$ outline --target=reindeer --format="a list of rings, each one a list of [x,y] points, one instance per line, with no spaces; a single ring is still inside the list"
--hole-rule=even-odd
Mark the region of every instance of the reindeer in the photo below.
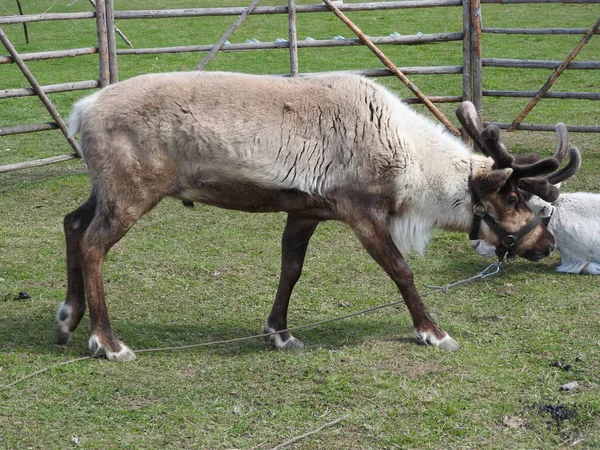
[[[135,360],[135,353],[113,335],[104,297],[102,267],[109,249],[125,235],[135,222],[165,197],[173,197],[189,205],[194,202],[248,212],[287,212],[283,237],[280,283],[264,329],[279,349],[300,348],[304,345],[287,331],[287,313],[291,292],[300,276],[309,241],[320,221],[339,220],[350,226],[367,251],[397,285],[412,317],[417,342],[451,351],[459,346],[429,315],[415,287],[412,273],[403,256],[413,247],[422,251],[434,228],[467,232],[472,228],[474,209],[490,216],[479,225],[476,235],[495,245],[501,245],[501,234],[519,235],[508,250],[534,262],[550,254],[555,244],[552,236],[528,208],[518,186],[553,199],[559,192],[539,175],[556,170],[567,152],[566,134],[559,133],[559,148],[552,157],[527,165],[517,165],[500,141],[497,127],[483,128],[471,103],[463,103],[456,114],[469,124],[469,134],[481,136],[492,157],[475,154],[460,140],[409,108],[388,90],[368,79],[351,75],[335,75],[300,78],[288,78],[228,73],[191,72],[142,75],[107,87],[76,103],[69,120],[70,134],[80,133],[80,144],[93,186],[88,200],[64,218],[68,280],[66,300],[58,307],[55,325],[57,343],[66,343],[84,314],[86,298],[91,320],[90,353],[118,361]]]

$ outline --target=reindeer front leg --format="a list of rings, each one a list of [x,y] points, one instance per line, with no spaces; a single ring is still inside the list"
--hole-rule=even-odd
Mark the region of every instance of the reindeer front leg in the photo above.
[[[299,218],[289,214],[282,239],[282,256],[280,280],[272,310],[265,324],[264,332],[269,333],[287,329],[287,312],[290,298],[293,288],[300,277],[309,241],[319,222],[319,220]],[[304,344],[292,336],[290,332],[286,331],[275,335],[271,335],[270,339],[274,341],[277,347],[281,349],[303,348]]]
[[[394,243],[389,232],[386,218],[382,213],[374,212],[368,216],[364,216],[351,225],[364,247],[373,258],[388,274],[396,284],[407,306],[413,320],[414,330],[418,343],[424,345],[430,344],[449,351],[457,350],[459,346],[453,338],[437,325],[433,318],[429,315],[415,287],[413,273]]]

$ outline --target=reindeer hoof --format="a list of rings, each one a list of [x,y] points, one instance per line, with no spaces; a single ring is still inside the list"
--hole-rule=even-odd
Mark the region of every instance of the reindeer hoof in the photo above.
[[[441,349],[448,351],[453,351],[458,350],[459,346],[455,340],[451,336],[446,333],[444,337],[440,339],[433,332],[429,331],[420,331],[415,328],[415,333],[417,341],[420,345],[433,345]]]
[[[117,352],[106,351],[106,358],[112,361],[122,362],[133,361],[137,358],[134,352],[121,341],[117,341],[121,344],[121,349]]]
[[[55,326],[55,340],[57,344],[62,345],[66,344],[70,337],[71,333],[69,326],[69,322],[72,310],[70,306],[62,302],[59,306],[56,313]]]
[[[55,343],[58,345],[65,345],[68,341],[70,338],[71,334],[70,332],[65,330],[61,327],[57,325],[55,328]]]
[[[303,350],[305,346],[302,342],[294,337],[290,333],[283,333],[279,334],[272,334],[264,339],[274,342],[276,347],[281,350]],[[264,334],[276,332],[276,330],[268,326],[264,326]],[[284,341],[284,334],[288,337]]]
[[[459,349],[459,345],[458,344],[451,336],[447,335],[437,346],[442,349],[448,351],[455,351]]]
[[[284,341],[281,338],[279,334],[275,338],[275,344],[278,349],[285,350],[303,350],[305,347],[304,343],[292,336],[288,340]]]
[[[106,348],[100,341],[97,335],[92,335],[89,340],[89,350],[93,357],[107,356],[105,357],[111,361],[124,362],[137,360],[134,352],[121,341],[117,341],[120,346],[120,350],[116,351],[112,351]]]

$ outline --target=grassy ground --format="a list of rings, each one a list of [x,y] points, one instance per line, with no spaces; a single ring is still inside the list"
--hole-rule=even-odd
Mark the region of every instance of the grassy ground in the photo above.
[[[268,448],[348,414],[348,419],[290,447],[300,449],[539,449],[600,447],[600,281],[593,277],[556,274],[553,269],[560,259],[556,254],[536,265],[520,260],[503,269],[500,275],[424,300],[437,320],[462,346],[453,354],[415,345],[409,314],[403,306],[296,333],[308,346],[302,353],[281,353],[259,340],[178,352],[140,353],[137,362],[125,364],[88,360],[62,366],[0,392],[0,449],[200,448]],[[281,214],[251,215],[200,206],[191,211],[168,199],[141,220],[110,254],[105,269],[107,297],[115,332],[133,349],[173,346],[247,336],[260,332],[273,298],[278,276],[280,235],[285,219]],[[0,176],[0,386],[45,367],[87,354],[89,325],[85,319],[66,348],[52,345],[55,308],[64,297],[65,274],[62,217],[86,199],[90,188],[83,163],[73,162]],[[343,224],[322,224],[311,242],[304,273],[291,302],[290,325],[302,325],[400,299],[393,285]],[[475,274],[489,263],[471,252],[465,235],[437,232],[423,257],[409,257],[421,292],[427,292],[426,284],[443,284]],[[137,47],[214,42],[234,19],[130,21],[118,24]],[[599,5],[483,6],[485,26],[588,27],[600,14]],[[351,18],[370,35],[461,30],[460,10],[446,9],[352,14]],[[484,35],[484,57],[563,59],[580,38],[576,36],[502,37]],[[31,44],[25,46],[20,26],[5,27],[20,52],[94,45],[93,23],[55,23],[30,25]],[[0,164],[67,153],[67,146],[56,132],[0,138]],[[597,125],[599,120],[595,102],[543,100],[532,113],[531,122]],[[349,49],[301,51],[301,71],[380,67],[368,52]],[[289,69],[285,51],[221,54],[208,68],[282,74]],[[384,48],[399,66],[461,63],[460,44]],[[96,78],[95,56],[73,60],[32,63],[31,68],[44,84]],[[564,189],[597,191],[600,168],[600,136],[571,134],[571,142],[582,149],[585,164],[580,172]],[[120,59],[121,79],[148,71],[192,69],[202,57],[195,54]],[[550,73],[487,69],[485,88],[538,89]],[[50,120],[34,99],[0,101],[0,127]],[[286,18],[251,17],[230,41],[239,42],[255,37],[264,42],[286,36]],[[351,34],[330,15],[307,15],[299,18],[299,37],[326,38]],[[556,143],[551,133],[518,133],[504,137],[512,150],[550,152]],[[414,79],[427,94],[459,95],[460,76],[422,76]],[[557,90],[600,91],[598,75],[587,71],[567,71]],[[486,119],[510,121],[527,101],[485,99]],[[26,86],[15,68],[0,65],[0,89]],[[168,8],[237,5],[240,1],[179,1],[169,2]],[[63,115],[83,93],[52,95]],[[600,61],[599,37],[594,37],[579,59]],[[116,2],[119,9],[166,7],[159,1]],[[59,0],[52,11],[88,10],[89,4]],[[33,12],[45,11],[52,1],[23,2]],[[577,380],[579,389],[561,392],[560,385]],[[396,82],[384,80],[402,96],[408,95]],[[13,300],[21,290],[32,294],[30,299]]]

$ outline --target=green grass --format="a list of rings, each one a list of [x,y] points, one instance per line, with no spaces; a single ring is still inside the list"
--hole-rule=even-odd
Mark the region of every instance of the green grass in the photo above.
[[[259,340],[176,352],[140,353],[135,363],[117,364],[102,360],[88,360],[62,366],[0,391],[0,449],[51,449],[80,448],[264,449],[348,414],[348,419],[292,446],[297,449],[545,449],[600,447],[600,280],[594,277],[557,274],[558,254],[536,264],[520,260],[504,268],[498,276],[424,299],[432,315],[462,346],[454,354],[415,345],[410,317],[404,306],[297,332],[308,348],[302,353],[281,353]],[[252,215],[200,206],[190,210],[168,199],[141,220],[110,253],[104,270],[108,303],[115,333],[134,349],[183,345],[253,335],[261,331],[276,289],[279,266],[279,241],[286,217],[280,214]],[[62,218],[87,198],[90,186],[81,161],[0,175],[0,386],[38,370],[86,354],[90,327],[86,317],[66,348],[53,345],[53,320],[57,304],[65,298],[65,263]],[[289,317],[291,326],[314,322],[400,299],[391,281],[364,251],[350,230],[339,223],[322,223],[311,242],[302,278],[294,292]],[[436,232],[424,256],[410,256],[418,289],[427,293],[426,284],[444,284],[473,275],[489,263],[471,252],[465,234]],[[121,21],[118,25],[138,47],[214,43],[235,18],[138,21]],[[600,12],[600,5],[483,5],[484,26],[588,27]],[[458,8],[351,14],[351,18],[370,35],[461,30],[461,15]],[[25,45],[21,26],[2,27],[22,53],[94,45],[92,21],[30,24],[31,44]],[[507,37],[484,35],[484,57],[563,59],[580,38],[575,36]],[[0,164],[68,153],[68,147],[57,131],[0,138]],[[300,71],[380,67],[379,62],[363,48],[300,51]],[[527,122],[598,125],[597,102],[542,100]],[[207,68],[281,74],[289,70],[286,50],[221,54]],[[383,48],[399,66],[461,63],[459,43]],[[582,149],[584,164],[579,174],[565,184],[566,191],[597,191],[600,172],[600,135],[571,134],[570,141]],[[30,68],[44,84],[96,78],[96,59],[91,57],[32,63]],[[145,72],[192,69],[203,55],[183,54],[120,58],[121,79]],[[485,69],[484,87],[491,89],[538,89],[551,72]],[[0,100],[0,127],[51,120],[36,99]],[[255,37],[264,42],[287,35],[285,17],[251,17],[230,40],[237,43]],[[313,14],[299,17],[299,37],[327,38],[351,33],[332,16]],[[511,150],[550,153],[556,144],[552,133],[516,133],[503,136]],[[416,84],[430,95],[460,95],[461,76],[414,76]],[[118,9],[165,8],[240,5],[240,1],[137,1],[117,2]],[[527,99],[484,99],[485,119],[511,121]],[[566,71],[555,89],[600,91],[597,72]],[[15,66],[1,65],[0,89],[27,86]],[[574,412],[573,417],[558,423],[538,405],[564,405]],[[73,101],[87,93],[52,94],[61,114],[66,115]],[[600,61],[599,39],[595,36],[577,60]],[[53,11],[89,10],[89,3],[58,1]],[[43,11],[51,2],[23,2],[33,12]],[[558,387],[575,379],[581,388],[563,393]],[[382,80],[402,96],[409,94],[393,79]],[[23,289],[33,296],[27,300],[12,300]],[[522,419],[516,427],[505,426],[505,417]],[[550,364],[556,361],[571,365],[569,372]],[[452,118],[453,105],[443,105],[444,112]]]

